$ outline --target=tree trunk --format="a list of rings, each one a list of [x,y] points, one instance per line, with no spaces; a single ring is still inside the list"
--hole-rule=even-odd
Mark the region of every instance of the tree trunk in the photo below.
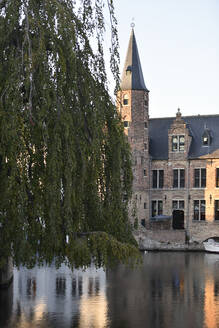
[[[0,269],[0,288],[8,287],[12,281],[13,277],[13,265],[12,258],[8,258],[7,263],[4,267]]]

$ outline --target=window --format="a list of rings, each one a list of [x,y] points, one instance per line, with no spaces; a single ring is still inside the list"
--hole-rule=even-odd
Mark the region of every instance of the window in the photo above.
[[[173,188],[184,188],[185,186],[185,170],[183,169],[174,169],[173,172]]]
[[[124,126],[125,128],[129,128],[130,124],[130,122],[128,121],[124,121]]]
[[[147,150],[147,145],[148,144],[144,143],[144,150]]]
[[[206,128],[202,136],[202,142],[203,146],[209,146],[211,142],[211,138],[210,131],[207,129]]]
[[[219,200],[215,200],[215,220],[219,220]]]
[[[194,220],[198,221],[203,220],[205,220],[205,200],[194,200]]]
[[[219,188],[219,168],[216,168],[216,187]]]
[[[164,170],[152,170],[153,177],[152,178],[153,184],[153,188],[157,189],[158,188],[163,188],[164,180]]]
[[[126,75],[130,75],[132,71],[132,66],[128,65],[130,66],[127,66],[126,71]]]
[[[146,130],[147,126],[147,122],[144,122],[144,127]]]
[[[172,203],[172,209],[175,210],[183,210],[184,208],[184,200],[173,200]]]
[[[141,225],[145,227],[146,226],[145,221],[145,219],[141,219]]]
[[[175,135],[177,136],[172,136],[172,151],[175,152],[183,152],[185,148],[185,139],[184,135]]]
[[[208,137],[207,136],[203,136],[203,145],[207,146],[209,143]]]
[[[163,202],[160,200],[155,200],[153,201],[152,202],[152,217],[154,217],[158,215],[162,215],[163,213]]]
[[[205,188],[206,186],[206,169],[204,168],[197,168],[199,169],[194,169],[194,187],[197,188]]]
[[[129,101],[129,98],[127,94],[125,96],[124,94],[123,101],[123,105],[128,105]]]
[[[146,175],[146,169],[143,170],[144,177],[146,177],[147,173]]]
[[[145,201],[144,203],[144,209],[146,209],[147,208],[146,203]]]

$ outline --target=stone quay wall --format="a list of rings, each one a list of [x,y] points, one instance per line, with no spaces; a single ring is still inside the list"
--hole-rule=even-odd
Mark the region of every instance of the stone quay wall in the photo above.
[[[141,251],[204,251],[204,249],[202,241],[192,240],[188,242],[186,240],[186,230],[155,230],[157,231],[142,229],[135,232],[134,235],[135,238]]]

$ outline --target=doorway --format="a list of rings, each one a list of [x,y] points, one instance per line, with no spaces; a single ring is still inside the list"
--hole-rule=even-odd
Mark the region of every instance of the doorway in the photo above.
[[[182,210],[175,210],[173,211],[172,228],[175,229],[184,229],[184,211]]]

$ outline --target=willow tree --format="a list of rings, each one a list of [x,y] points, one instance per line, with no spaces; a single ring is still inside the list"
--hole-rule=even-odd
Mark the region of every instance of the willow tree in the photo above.
[[[128,221],[127,203],[131,193],[132,176],[129,150],[120,120],[108,93],[103,47],[104,25],[104,4],[108,9],[111,25],[111,69],[118,85],[118,48],[116,22],[112,1],[92,0],[77,1],[67,0],[0,0],[0,265],[4,265],[5,258],[12,256],[16,265],[22,264],[31,266],[38,262],[50,263],[55,256],[57,264],[66,261],[75,267],[88,265],[93,257],[97,265],[105,265],[118,260],[125,261],[131,256],[136,256],[137,252]]]

